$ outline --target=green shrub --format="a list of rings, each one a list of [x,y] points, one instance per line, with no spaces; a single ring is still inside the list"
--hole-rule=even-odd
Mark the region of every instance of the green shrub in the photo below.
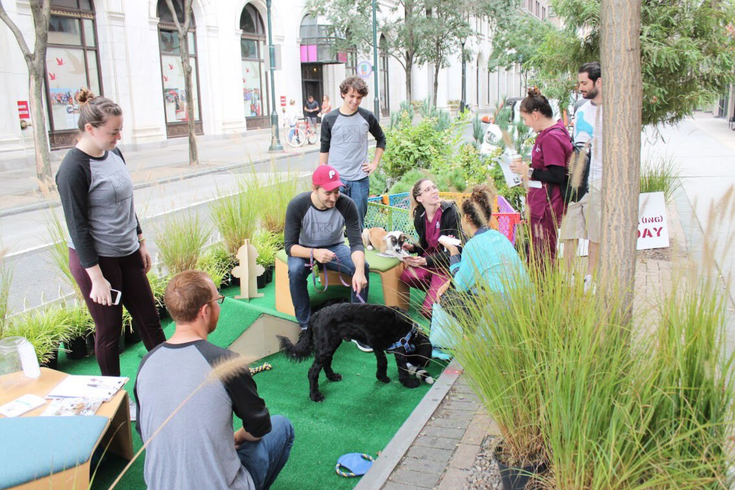
[[[369,182],[370,187],[369,190],[369,194],[372,196],[376,195],[380,195],[388,192],[387,175],[383,164],[381,164],[374,173],[370,175]]]
[[[275,264],[276,254],[279,250],[279,237],[273,233],[266,230],[259,230],[255,235],[251,243],[255,246],[258,251],[258,256],[256,259],[256,263],[266,268],[273,266]]]
[[[211,235],[211,231],[195,212],[181,212],[166,215],[161,225],[156,231],[156,244],[158,248],[160,260],[167,269],[170,275],[174,275],[184,271],[194,269],[204,246]]]
[[[220,288],[225,278],[231,271],[233,267],[233,260],[229,255],[223,245],[218,244],[205,251],[199,258],[196,265],[196,269],[206,272],[211,278],[217,288]]]
[[[94,322],[87,307],[83,304],[74,304],[66,305],[59,310],[55,310],[56,315],[56,321],[63,323],[68,325],[68,338],[72,339],[85,336],[94,330]]]
[[[435,127],[436,122],[432,119],[424,119],[415,127],[407,116],[402,116],[399,125],[387,131],[387,148],[382,160],[385,167],[387,176],[396,179],[400,178],[408,171],[413,169],[430,168],[446,154],[447,148],[447,131],[437,131]]]
[[[6,337],[15,336],[24,337],[34,346],[39,363],[48,362],[61,343],[70,338],[70,326],[66,317],[59,307],[27,312],[12,319],[9,327],[6,331]]]
[[[408,171],[404,174],[401,177],[390,189],[389,194],[394,194],[406,192],[410,192],[414,184],[420,179],[427,178],[435,180],[435,176],[427,170],[414,169]]]
[[[152,268],[147,274],[148,279],[156,305],[159,308],[164,306],[164,296],[169,277],[156,272]]]
[[[298,194],[309,189],[305,180],[299,177],[298,172],[276,172],[274,166],[271,172],[255,177],[251,177],[252,181],[247,183],[244,192],[253,193],[250,197],[251,202],[256,203],[260,212],[259,219],[262,226],[274,233],[284,232],[286,211],[291,200]]]

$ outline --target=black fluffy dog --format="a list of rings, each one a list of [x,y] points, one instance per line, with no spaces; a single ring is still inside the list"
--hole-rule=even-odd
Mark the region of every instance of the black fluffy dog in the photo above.
[[[386,352],[395,354],[399,380],[406,388],[417,388],[421,381],[409,376],[406,363],[409,362],[415,366],[425,366],[431,358],[432,347],[427,337],[419,331],[406,315],[394,309],[380,305],[343,303],[326,307],[312,315],[308,329],[300,335],[298,342],[295,346],[287,337],[279,336],[281,346],[291,360],[300,362],[314,354],[314,362],[308,373],[311,400],[318,402],[325,399],[318,387],[318,377],[323,368],[329,381],[340,381],[343,376],[334,372],[331,366],[333,356],[343,340],[356,340],[373,348],[377,361],[377,379],[388,384]]]

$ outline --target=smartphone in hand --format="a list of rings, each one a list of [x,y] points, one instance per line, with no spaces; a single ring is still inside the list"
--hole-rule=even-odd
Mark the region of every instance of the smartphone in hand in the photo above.
[[[122,295],[121,291],[114,289],[111,288],[110,291],[111,293],[112,305],[119,305],[121,299],[121,295]]]

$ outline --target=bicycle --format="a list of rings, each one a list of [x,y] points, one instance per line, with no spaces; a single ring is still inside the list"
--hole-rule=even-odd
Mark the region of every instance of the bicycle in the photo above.
[[[293,148],[304,146],[304,143],[313,144],[317,142],[318,138],[315,127],[310,124],[306,118],[301,118],[297,120],[296,126],[289,128],[286,133],[285,136],[286,143]]]

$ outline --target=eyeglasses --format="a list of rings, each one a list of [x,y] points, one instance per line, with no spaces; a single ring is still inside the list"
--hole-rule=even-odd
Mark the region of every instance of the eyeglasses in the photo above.
[[[224,302],[225,298],[225,296],[223,295],[219,295],[219,296],[208,301],[203,305],[202,306],[202,307],[211,302],[215,301],[219,304],[221,304]]]
[[[434,186],[428,187],[426,188],[421,191],[421,193],[432,192],[437,190],[437,186],[436,185],[432,185]]]

